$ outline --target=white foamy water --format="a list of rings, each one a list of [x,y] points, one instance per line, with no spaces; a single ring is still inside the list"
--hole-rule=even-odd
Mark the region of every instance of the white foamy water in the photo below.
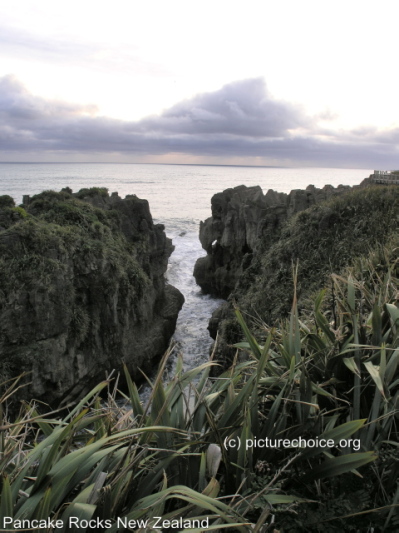
[[[193,276],[193,272],[195,261],[205,253],[199,244],[197,224],[190,223],[187,230],[171,235],[175,246],[175,250],[170,259],[167,277],[169,283],[179,288],[185,298],[185,303],[179,315],[174,338],[177,344],[177,349],[182,351],[185,370],[202,364],[207,358],[211,341],[207,330],[207,326],[211,313],[223,302],[208,295],[203,295]]]
[[[325,169],[311,168],[307,169],[180,165],[106,164],[13,164],[2,163],[0,167],[0,194],[10,194],[19,204],[24,194],[32,195],[50,189],[58,191],[67,185],[75,192],[84,187],[107,187],[110,193],[117,190],[121,198],[128,194],[134,194],[149,201],[151,213],[155,221],[165,224],[167,235],[173,239],[175,250],[171,257],[167,274],[168,281],[184,294],[185,303],[179,317],[174,338],[183,355],[186,369],[191,368],[207,360],[211,342],[207,329],[208,320],[213,311],[221,302],[202,294],[192,275],[196,259],[205,254],[198,239],[199,223],[211,215],[210,205],[212,194],[243,184],[249,186],[260,185],[265,193],[269,188],[282,192],[288,192],[293,189],[304,189],[309,183],[321,188],[325,185],[354,185],[359,183],[373,171],[362,169]]]

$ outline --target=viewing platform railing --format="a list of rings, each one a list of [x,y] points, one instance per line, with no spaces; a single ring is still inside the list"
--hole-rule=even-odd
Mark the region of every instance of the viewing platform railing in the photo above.
[[[373,175],[372,175],[374,183],[387,184],[392,184],[399,185],[399,172],[395,171],[385,171],[375,170]]]

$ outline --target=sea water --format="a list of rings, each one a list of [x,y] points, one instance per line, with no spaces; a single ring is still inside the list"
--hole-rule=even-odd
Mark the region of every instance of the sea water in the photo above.
[[[132,164],[85,164],[51,163],[47,164],[31,163],[1,163],[0,168],[0,194],[8,194],[20,203],[24,194],[32,195],[48,189],[58,191],[68,186],[75,192],[82,188],[97,187],[107,187],[110,193],[116,190],[121,197],[131,193],[148,200],[154,221],[165,225],[167,235],[172,238],[175,249],[170,259],[166,280],[181,291],[186,299],[179,316],[174,337],[176,344],[175,353],[182,352],[185,369],[195,367],[208,359],[211,342],[207,329],[208,320],[221,301],[202,294],[201,289],[196,285],[193,273],[195,261],[204,254],[198,238],[200,221],[211,216],[211,198],[216,193],[243,184],[249,186],[259,185],[265,193],[269,189],[287,193],[293,189],[305,189],[310,183],[320,188],[327,184],[335,185],[357,185],[373,171],[362,169],[288,168],[186,165]]]

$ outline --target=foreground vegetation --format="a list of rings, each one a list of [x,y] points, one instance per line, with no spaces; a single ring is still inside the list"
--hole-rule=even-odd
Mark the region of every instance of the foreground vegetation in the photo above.
[[[232,367],[217,378],[209,378],[212,361],[183,374],[181,358],[173,380],[166,384],[161,380],[168,353],[162,361],[147,404],[142,406],[136,386],[126,373],[129,407],[118,407],[118,380],[102,382],[68,414],[39,415],[39,406],[26,405],[19,419],[10,424],[5,408],[1,415],[0,463],[1,479],[0,515],[18,520],[55,518],[67,522],[69,517],[98,521],[107,532],[125,531],[125,526],[116,520],[150,520],[161,515],[165,520],[186,519],[194,525],[184,531],[204,531],[194,521],[209,518],[209,530],[306,532],[361,531],[399,531],[398,440],[399,364],[399,268],[398,241],[392,240],[389,246],[375,251],[342,276],[332,276],[330,288],[315,295],[305,315],[299,316],[295,296],[289,319],[274,330],[258,323],[259,338],[255,339],[238,308],[235,313],[244,335]],[[254,441],[282,439],[292,442],[299,438],[330,441],[331,447],[254,446]],[[4,406],[19,382],[13,382],[3,394],[0,403]],[[58,531],[75,531],[66,525]],[[343,447],[343,439],[352,442]]]

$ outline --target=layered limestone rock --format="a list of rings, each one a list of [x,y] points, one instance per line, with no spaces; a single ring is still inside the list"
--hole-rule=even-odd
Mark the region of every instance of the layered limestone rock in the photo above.
[[[152,368],[155,359],[163,354],[174,331],[178,314],[184,300],[179,290],[165,283],[164,274],[174,245],[166,236],[163,225],[153,223],[148,202],[132,195],[122,199],[114,192],[110,197],[105,189],[87,189],[75,194],[68,188],[59,193],[45,192],[31,198],[24,197],[24,207],[15,207],[10,197],[0,197],[0,383],[28,371],[30,385],[20,390],[19,398],[44,400],[52,405],[65,404],[80,397],[114,369],[120,370],[124,360],[135,379]]]
[[[243,185],[232,189],[228,189],[213,196],[211,202],[212,216],[200,224],[200,242],[208,255],[197,260],[194,271],[195,280],[205,293],[209,293],[215,296],[226,299],[233,290],[238,280],[251,263],[254,253],[270,245],[278,239],[281,227],[286,220],[294,214],[336,195],[341,194],[349,190],[350,186],[340,186],[336,188],[329,185],[319,189],[311,185],[305,190],[293,190],[288,194],[280,193],[270,190],[264,195],[260,186],[248,187]]]
[[[204,291],[228,300],[214,312],[209,324],[210,334],[219,341],[214,349],[214,360],[226,367],[235,359],[236,351],[233,345],[242,340],[242,333],[233,311],[234,304],[239,307],[250,327],[261,338],[268,326],[274,326],[287,317],[291,309],[295,290],[299,311],[307,309],[311,298],[321,289],[329,285],[329,274],[338,274],[364,254],[384,244],[397,230],[395,223],[399,212],[399,188],[374,185],[370,180],[364,180],[359,186],[334,188],[329,185],[320,190],[310,185],[306,190],[296,190],[287,195],[270,191],[264,195],[259,187],[239,187],[222,192],[212,197],[212,217],[200,225],[200,239],[208,255],[198,261],[194,269],[197,281]]]

